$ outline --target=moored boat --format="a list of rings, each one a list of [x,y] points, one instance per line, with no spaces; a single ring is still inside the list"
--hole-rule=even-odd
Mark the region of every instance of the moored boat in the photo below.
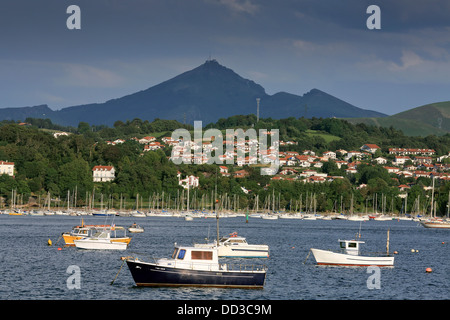
[[[364,241],[354,240],[338,240],[341,248],[341,252],[335,252],[326,250],[311,248],[311,250],[318,265],[354,266],[371,266],[388,267],[394,265],[394,257],[387,254],[370,256],[368,255],[360,255],[360,249],[359,251],[360,244],[366,243]]]
[[[138,259],[130,257],[126,258],[127,265],[137,286],[188,286],[211,287],[248,288],[254,289],[263,288],[265,282],[266,270],[265,266],[258,266],[252,265],[247,266],[239,265],[236,269],[229,264],[219,263],[217,248],[200,248],[175,245],[175,249],[171,258],[165,258],[159,259],[154,262],[145,262]]]
[[[110,235],[112,232],[104,230],[93,234],[92,236],[81,238],[83,239],[74,240],[75,246],[80,249],[95,250],[124,250],[127,248],[128,244],[124,242],[113,242]]]
[[[421,221],[421,224],[426,228],[431,228],[446,229],[450,229],[450,221],[443,220],[439,219],[432,219],[425,221]]]
[[[265,214],[261,216],[262,219],[269,220],[276,220],[278,219],[278,215],[274,214]]]
[[[269,258],[269,245],[258,245],[248,244],[248,243],[245,237],[238,236],[236,232],[234,232],[227,237],[223,237],[219,239],[219,243],[217,246],[217,242],[202,244],[195,244],[194,246],[198,248],[207,248],[209,247],[214,248],[218,248],[218,256],[226,258]]]
[[[68,232],[64,232],[62,235],[66,246],[75,246],[74,240],[79,240],[85,237],[87,237],[94,233],[98,230],[108,230],[112,231],[119,230],[124,230],[124,228],[119,226],[103,225],[85,225],[82,218],[81,224],[72,228],[72,230]],[[115,236],[110,238],[112,242],[123,242],[129,245],[131,238],[125,235],[121,237]]]
[[[137,211],[133,211],[131,214],[132,217],[138,217],[143,218],[148,216],[143,212]]]
[[[129,228],[128,226],[128,231],[132,233],[142,233],[144,232],[144,228],[140,226],[135,223],[133,223]]]

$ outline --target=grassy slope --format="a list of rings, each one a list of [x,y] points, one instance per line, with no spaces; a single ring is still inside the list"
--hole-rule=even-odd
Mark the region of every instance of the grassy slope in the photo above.
[[[426,136],[431,134],[440,135],[450,132],[450,101],[435,103],[422,106],[405,111],[388,117],[380,118],[361,118],[345,119],[353,124],[360,123],[364,123],[370,125],[374,125],[386,127],[392,126],[397,129],[402,130],[406,135],[413,136]]]

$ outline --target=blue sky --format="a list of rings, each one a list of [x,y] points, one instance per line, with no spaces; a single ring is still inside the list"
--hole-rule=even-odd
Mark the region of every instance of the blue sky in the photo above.
[[[253,80],[264,87],[269,95],[282,91],[300,95],[317,88],[359,107],[392,114],[428,103],[450,100],[450,0],[417,1],[413,0],[278,0],[75,0],[71,1],[61,0],[3,0],[0,4],[0,107],[19,107],[47,104],[54,109],[89,103],[102,102],[146,89],[200,65],[210,57],[244,77]],[[381,30],[370,30],[366,27],[367,7],[374,4],[381,8]],[[67,7],[74,4],[81,8],[81,30],[67,30]]]

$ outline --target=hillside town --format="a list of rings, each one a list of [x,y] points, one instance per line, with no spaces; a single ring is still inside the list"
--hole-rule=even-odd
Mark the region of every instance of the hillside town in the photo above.
[[[233,152],[226,152],[218,157],[223,161],[219,173],[223,176],[232,176],[236,178],[242,178],[249,175],[244,166],[256,166],[260,163],[264,165],[275,161],[277,152],[280,169],[272,175],[271,180],[300,181],[307,183],[322,183],[344,178],[344,176],[331,176],[321,171],[324,163],[334,162],[338,169],[344,169],[347,175],[355,174],[359,165],[367,164],[380,166],[396,176],[407,178],[434,178],[445,181],[450,181],[450,160],[450,154],[437,156],[434,149],[406,148],[393,147],[383,151],[378,145],[368,143],[363,145],[357,150],[331,150],[318,154],[311,150],[305,150],[301,153],[288,150],[290,145],[297,145],[295,141],[279,141],[279,147],[287,151],[279,151],[272,147],[262,154],[257,148],[259,142],[255,139],[248,139],[243,146],[234,141]],[[143,145],[143,152],[155,151],[166,148],[171,148],[171,156],[167,159],[172,160],[180,158],[186,163],[199,164],[208,164],[210,154],[218,149],[209,141],[203,141],[201,146],[193,141],[174,140],[170,137],[162,137],[159,142],[154,136],[146,136],[142,138],[131,138]],[[108,178],[99,178],[100,165],[93,168],[93,176],[94,182],[100,182],[111,181],[114,176],[114,168],[108,165],[102,170],[109,170]],[[192,177],[183,179],[178,175],[180,185],[198,187],[198,176],[193,183]],[[256,148],[257,156],[238,157],[237,150],[241,146],[248,155],[250,148]],[[112,145],[124,143],[123,139],[106,142]],[[229,139],[223,142],[223,150],[229,150],[226,145],[232,143]],[[229,160],[233,161],[233,165],[225,165]],[[183,153],[186,147],[192,152]],[[409,188],[401,184],[399,188]]]

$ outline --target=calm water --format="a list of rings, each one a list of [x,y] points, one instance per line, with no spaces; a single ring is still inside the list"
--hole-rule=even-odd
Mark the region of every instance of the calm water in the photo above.
[[[268,268],[265,288],[261,290],[184,288],[139,288],[135,286],[128,268],[124,265],[114,284],[110,285],[122,263],[120,256],[139,254],[143,260],[146,255],[156,257],[170,257],[175,242],[188,245],[196,241],[201,241],[209,235],[213,240],[216,234],[216,219],[197,218],[192,221],[186,221],[182,218],[147,217],[141,218],[109,217],[83,217],[86,224],[114,223],[126,227],[135,222],[146,228],[144,234],[135,234],[129,248],[125,252],[86,251],[75,248],[57,248],[64,245],[63,239],[56,243],[62,232],[68,231],[81,221],[80,217],[56,216],[16,216],[0,215],[1,254],[0,259],[0,299],[29,300],[76,300],[80,299],[117,300],[220,300],[224,299],[239,300],[361,300],[441,300],[450,298],[450,263],[449,254],[450,230],[426,229],[411,221],[366,221],[361,224],[362,240],[366,241],[363,251],[385,251],[387,229],[390,228],[390,250],[400,252],[396,255],[394,268],[381,268],[380,289],[368,289],[367,280],[373,274],[367,272],[367,268],[352,268],[317,266],[311,253],[305,263],[310,247],[337,250],[338,246],[337,239],[352,239],[359,230],[360,222],[345,221],[268,220],[250,218],[247,224],[244,217],[220,219],[220,234],[225,235],[235,231],[255,244],[269,244],[271,257],[263,260],[245,259],[245,263],[265,263]],[[81,289],[68,289],[67,280],[70,276],[66,269],[74,264],[81,269]],[[432,274],[424,272],[427,267],[433,268]],[[47,239],[53,240],[53,246],[47,246]],[[412,253],[410,249],[417,249],[419,253]]]

